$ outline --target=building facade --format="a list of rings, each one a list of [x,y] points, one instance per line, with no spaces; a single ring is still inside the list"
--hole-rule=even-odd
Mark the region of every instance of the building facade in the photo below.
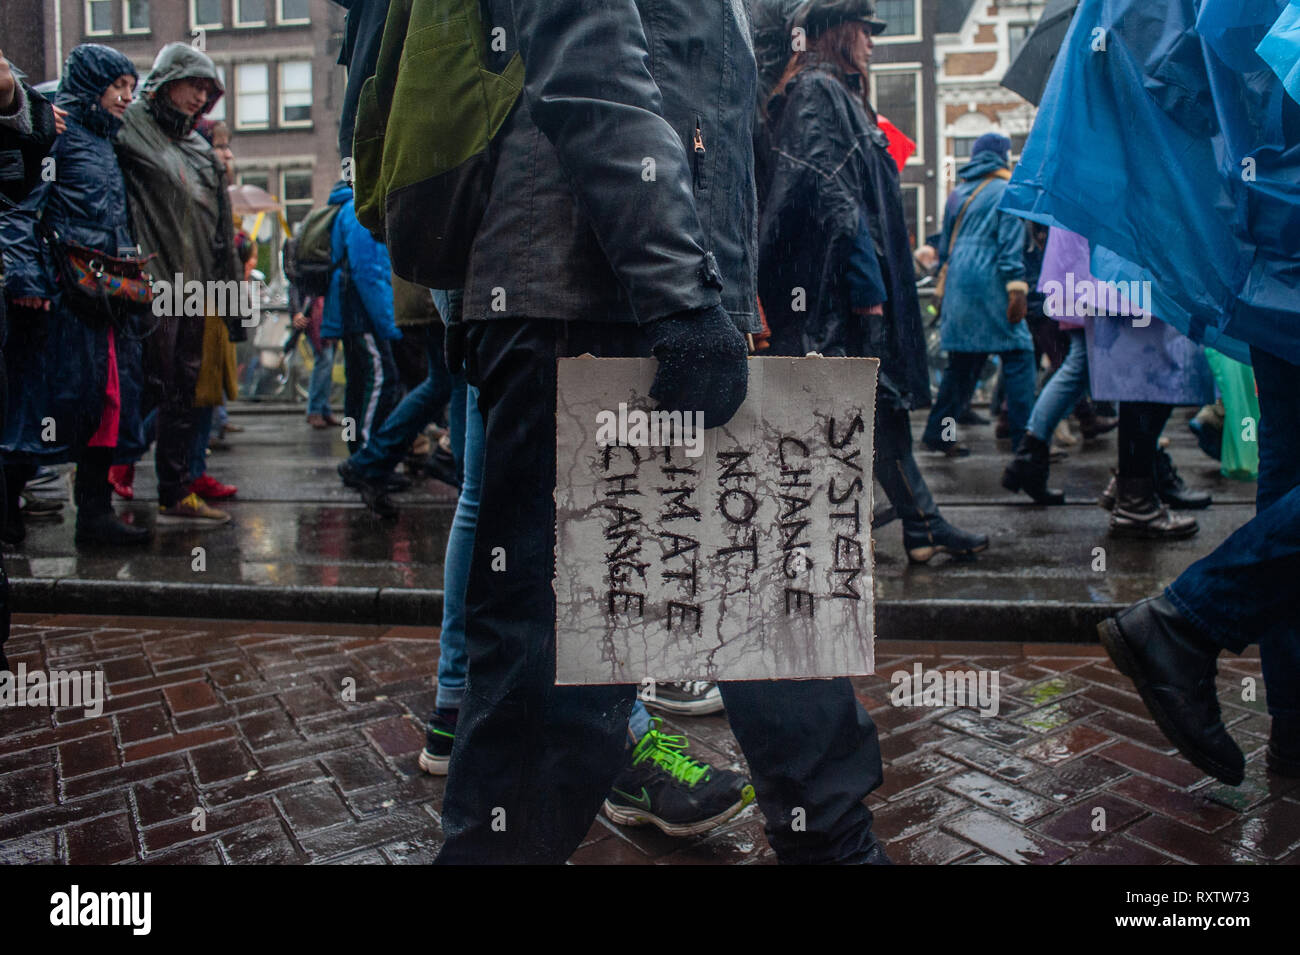
[[[877,17],[888,24],[887,31],[876,37],[870,80],[870,98],[877,111],[917,143],[917,150],[902,171],[901,182],[906,215],[915,248],[924,243],[926,235],[939,230],[942,222],[937,222],[937,126],[933,111],[936,93],[934,42],[937,10],[935,0],[876,0]]]
[[[258,185],[280,200],[291,226],[322,202],[341,173],[336,139],[346,73],[336,62],[342,40],[345,11],[330,0],[45,0],[45,79],[56,79],[64,56],[80,42],[97,42],[117,48],[130,57],[144,79],[157,52],[168,43],[181,40],[204,50],[214,61],[227,91],[210,116],[227,122],[231,128],[237,180]],[[259,237],[265,247],[261,264],[269,276],[277,272],[280,227],[268,218]]]
[[[956,170],[969,159],[971,146],[980,135],[995,130],[1011,138],[1013,164],[1018,158],[1036,115],[1034,106],[999,83],[1042,13],[1045,0],[938,0],[939,14],[934,41],[934,56],[936,63],[936,117],[940,154],[938,167],[939,203],[945,202],[956,181]]]

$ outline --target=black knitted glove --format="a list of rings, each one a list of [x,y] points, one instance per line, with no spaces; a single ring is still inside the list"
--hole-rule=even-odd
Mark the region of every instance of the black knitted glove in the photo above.
[[[660,363],[649,395],[665,410],[687,412],[702,411],[706,429],[726,424],[742,404],[747,390],[747,346],[744,336],[721,305],[708,309],[682,313],[659,320],[650,327],[651,351]]]

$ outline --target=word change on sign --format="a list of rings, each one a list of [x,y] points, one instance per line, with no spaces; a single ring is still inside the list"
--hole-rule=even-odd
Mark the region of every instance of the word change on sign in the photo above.
[[[557,684],[578,684],[812,678],[873,673],[873,569],[871,545],[873,426],[878,363],[874,358],[751,358],[748,398],[728,425],[703,431],[697,415],[657,411],[647,395],[657,366],[653,359],[605,359],[586,357],[558,361],[556,508]]]

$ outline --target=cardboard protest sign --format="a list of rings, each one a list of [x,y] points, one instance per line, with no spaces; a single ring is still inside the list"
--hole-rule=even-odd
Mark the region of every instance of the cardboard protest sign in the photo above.
[[[557,684],[660,683],[691,679],[730,680],[827,677],[873,673],[873,567],[871,545],[873,426],[878,360],[852,358],[751,358],[748,398],[729,424],[703,432],[691,415],[661,413],[647,396],[657,364],[651,359],[601,359],[586,357],[558,361],[556,508]]]

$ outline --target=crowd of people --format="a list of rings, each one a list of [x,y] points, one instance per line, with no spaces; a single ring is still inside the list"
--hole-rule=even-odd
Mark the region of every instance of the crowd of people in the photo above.
[[[1188,511],[1210,506],[1210,495],[1187,487],[1159,440],[1175,406],[1214,407],[1216,387],[1203,347],[1129,300],[1081,309],[1058,289],[1094,283],[1090,238],[1007,211],[1012,142],[996,131],[977,139],[930,242],[908,232],[896,160],[867,90],[875,38],[887,28],[870,0],[815,0],[785,4],[803,42],[767,77],[755,69],[747,19],[734,4],[694,5],[630,25],[640,5],[483,1],[484,21],[506,25],[503,58],[523,56],[525,91],[494,141],[495,164],[463,287],[429,290],[394,277],[386,245],[359,222],[351,183],[343,178],[286,249],[294,328],[308,335],[316,361],[306,415],[312,428],[342,427],[348,453],[337,472],[380,519],[396,515],[400,465],[422,441],[425,469],[460,489],[447,546],[437,696],[419,766],[447,778],[440,862],[564,861],[597,814],[683,836],[709,831],[757,800],[781,861],[887,863],[864,799],[883,780],[878,734],[847,679],[670,684],[643,702],[629,686],[555,686],[554,533],[556,358],[576,355],[656,357],[654,397],[664,408],[704,412],[706,426],[724,425],[745,398],[748,354],[878,357],[874,474],[890,504],[872,517],[874,528],[899,520],[909,562],[976,559],[990,538],[944,519],[914,454],[910,412],[930,407],[922,447],[955,460],[969,455],[962,431],[992,425],[1012,450],[1002,484],[1044,506],[1066,499],[1048,486],[1050,466],[1076,441],[1067,422],[1073,414],[1085,440],[1117,432],[1117,469],[1099,496],[1114,536],[1177,540],[1198,530]],[[9,327],[3,435],[4,542],[24,541],[24,489],[42,463],[76,461],[77,543],[118,546],[147,541],[151,528],[115,516],[110,494],[131,497],[134,466],[153,444],[161,522],[224,523],[230,518],[212,504],[237,492],[207,473],[206,450],[225,399],[236,397],[233,345],[245,332],[225,315],[158,315],[121,298],[74,296],[69,283],[83,248],[161,277],[248,279],[252,241],[235,230],[227,196],[233,160],[229,129],[203,119],[225,91],[211,60],[185,43],[163,48],[142,85],[125,55],[90,43],[70,52],[51,105],[23,83],[0,85],[0,131],[22,141],[29,167],[49,152],[59,175],[9,188],[0,221]],[[1287,694],[1299,671],[1296,633],[1258,616],[1242,626],[1207,608],[1226,579],[1243,579],[1261,558],[1296,567],[1294,518],[1280,530],[1244,529],[1161,596],[1109,621],[1101,638],[1180,752],[1218,778],[1240,783],[1243,758],[1222,725],[1213,691],[1214,656],[1262,636],[1273,726],[1269,769],[1300,775],[1300,713]],[[1298,414],[1290,364],[1261,352],[1260,506],[1293,506],[1300,482],[1284,423]],[[359,85],[374,72],[387,3],[351,0],[343,58],[350,67],[339,153],[350,157]],[[650,713],[698,716],[726,710],[752,776],[709,765]],[[945,368],[934,396],[917,282],[937,273]],[[659,187],[629,198],[625,157],[656,156]],[[990,356],[999,360],[992,422],[971,408]],[[341,419],[328,403],[335,345],[342,348],[347,383]],[[301,249],[316,244],[329,270],[311,274]],[[509,573],[491,571],[493,547],[507,550]]]

